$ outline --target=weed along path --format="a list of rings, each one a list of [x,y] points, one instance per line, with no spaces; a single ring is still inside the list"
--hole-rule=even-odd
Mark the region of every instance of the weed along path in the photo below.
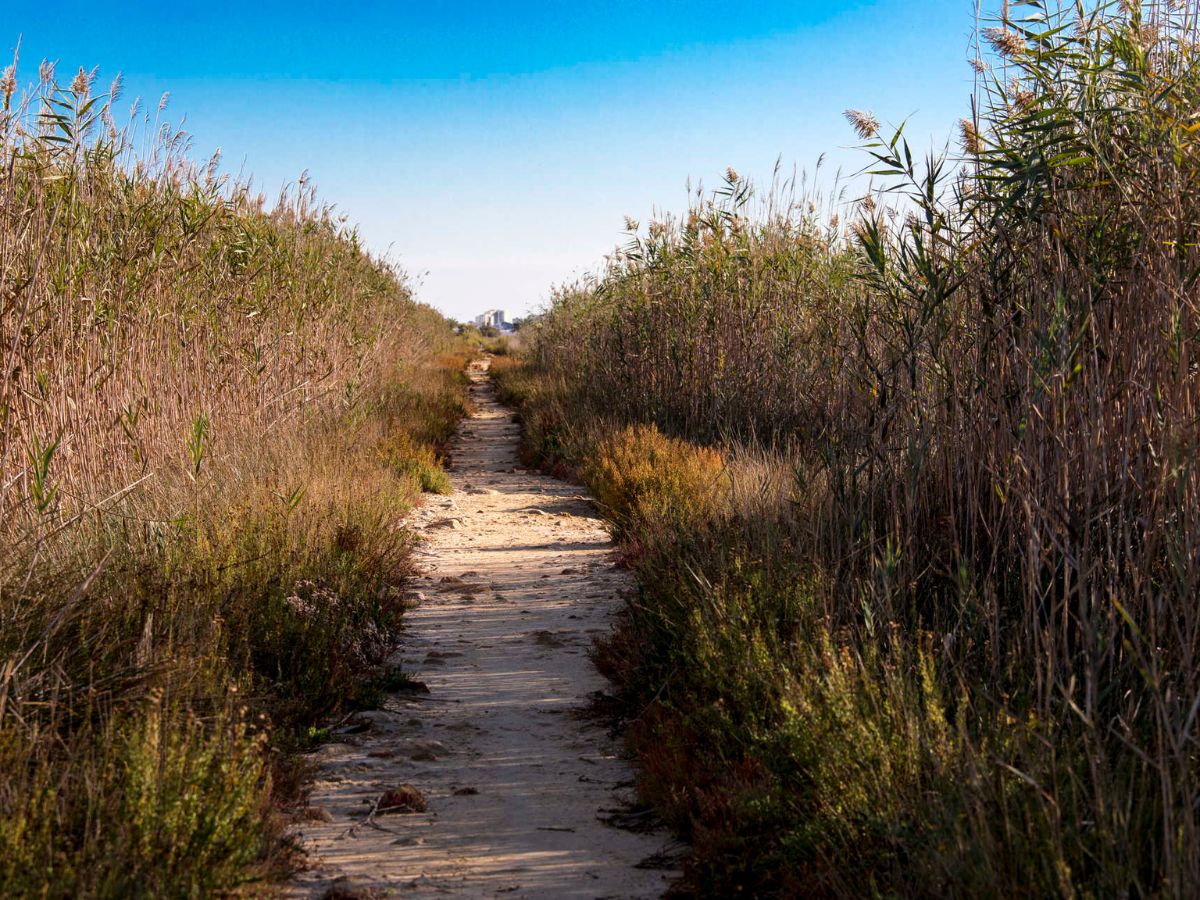
[[[494,397],[484,361],[470,368],[476,412],[460,429],[452,457],[453,495],[431,498],[410,520],[425,539],[419,552],[425,573],[415,584],[419,606],[407,615],[402,656],[404,671],[423,682],[429,691],[390,694],[384,709],[358,715],[318,752],[311,818],[299,830],[316,866],[293,883],[298,896],[651,898],[660,896],[674,873],[655,866],[667,837],[628,829],[639,817],[630,811],[632,773],[604,725],[587,720],[588,696],[605,685],[586,656],[593,637],[604,632],[628,580],[612,566],[608,535],[579,487],[523,470],[517,460],[518,425]]]

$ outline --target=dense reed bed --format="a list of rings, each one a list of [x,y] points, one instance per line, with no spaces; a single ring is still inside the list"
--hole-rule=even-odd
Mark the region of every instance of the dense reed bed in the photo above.
[[[661,219],[636,233],[593,280],[561,291],[536,329],[525,361],[496,368],[507,397],[521,404],[527,453],[545,464],[577,470],[608,508],[642,588],[598,658],[625,698],[644,793],[695,846],[690,882],[702,893],[762,895],[1191,896],[1200,890],[1200,721],[1200,473],[1197,468],[1200,163],[1195,112],[1200,106],[1196,3],[1016,4],[982,33],[975,104],[961,124],[962,151],[922,156],[867,112],[849,112],[876,183],[849,206],[825,202],[786,185],[762,199],[735,172],[680,219]]]
[[[0,79],[0,776],[0,882],[8,896],[208,896],[263,884],[291,863],[280,809],[294,798],[298,770],[288,753],[306,745],[323,717],[371,700],[389,674],[381,668],[393,645],[412,539],[397,522],[423,491],[444,489],[440,450],[465,408],[465,348],[438,314],[414,301],[402,275],[363,251],[354,232],[318,202],[304,179],[270,208],[247,188],[189,160],[186,135],[162,123],[166,102],[116,123],[118,84],[102,91],[86,71],[64,86],[44,63],[37,84],[20,91],[15,63]]]

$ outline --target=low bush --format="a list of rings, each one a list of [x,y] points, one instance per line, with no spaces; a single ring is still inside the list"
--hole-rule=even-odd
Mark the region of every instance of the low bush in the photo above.
[[[398,476],[411,478],[419,489],[426,492],[443,494],[451,492],[449,478],[440,464],[437,453],[431,446],[417,444],[409,434],[399,432],[385,437],[380,443],[379,452],[386,465],[390,467]]]
[[[685,441],[665,436],[653,425],[628,427],[603,435],[581,468],[581,475],[593,494],[621,533],[660,533],[673,530],[678,526],[711,519],[730,489],[723,455],[715,449],[697,447]]]

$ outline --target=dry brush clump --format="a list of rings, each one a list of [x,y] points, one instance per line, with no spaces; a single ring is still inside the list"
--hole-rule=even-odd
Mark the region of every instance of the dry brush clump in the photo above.
[[[621,250],[593,281],[562,291],[532,335],[524,388],[528,443],[616,486],[628,460],[601,437],[633,424],[759,462],[761,493],[742,483],[716,511],[633,530],[642,592],[601,658],[630,701],[645,791],[696,844],[695,883],[779,893],[1193,895],[1200,885],[1198,737],[1200,548],[1196,277],[1200,273],[1197,10],[1196,4],[1025,5],[983,34],[976,101],[959,155],[913,155],[905,137],[863,112],[850,116],[873,161],[877,189],[847,209],[776,192],[758,207],[736,172],[680,221],[659,221]]]
[[[288,861],[277,807],[292,772],[280,752],[300,747],[320,716],[363,699],[393,646],[412,540],[398,520],[424,490],[444,489],[439,456],[465,406],[464,367],[469,352],[437,313],[414,302],[402,275],[370,256],[304,180],[270,209],[247,189],[189,161],[186,135],[162,123],[165,100],[143,117],[134,103],[127,122],[116,122],[118,84],[103,93],[85,71],[64,87],[45,64],[38,84],[19,94],[15,63],[0,82],[0,699],[0,879],[10,893],[36,895],[211,895],[259,882]]]
[[[729,479],[724,458],[718,450],[695,446],[684,440],[665,436],[652,425],[631,426],[598,436],[593,455],[583,463],[581,475],[620,534],[641,531],[661,532],[671,528],[674,523],[710,519],[729,494]]]

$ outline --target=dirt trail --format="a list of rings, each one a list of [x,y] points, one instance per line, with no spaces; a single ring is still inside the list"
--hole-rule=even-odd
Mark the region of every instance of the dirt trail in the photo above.
[[[518,428],[496,399],[483,362],[471,368],[476,414],[461,427],[453,453],[453,495],[431,499],[410,521],[427,539],[419,552],[426,572],[416,585],[421,605],[407,616],[402,658],[405,671],[426,682],[429,694],[393,694],[383,710],[363,714],[368,729],[322,747],[311,801],[316,817],[301,828],[303,840],[318,865],[292,885],[296,896],[320,896],[333,884],[408,897],[659,897],[673,873],[654,866],[667,837],[613,827],[639,821],[630,811],[632,773],[605,728],[580,715],[591,693],[605,686],[586,656],[593,636],[604,632],[628,582],[611,563],[609,538],[594,510],[576,486],[523,470],[516,459]],[[411,783],[429,804],[424,813],[370,815],[382,792]]]

